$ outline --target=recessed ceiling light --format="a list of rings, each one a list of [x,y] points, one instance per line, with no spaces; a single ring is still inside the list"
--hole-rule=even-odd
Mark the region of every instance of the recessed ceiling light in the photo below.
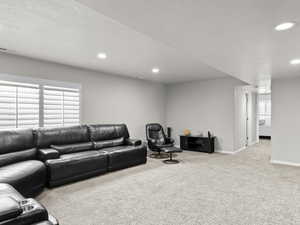
[[[280,31],[282,31],[290,29],[295,26],[295,23],[293,22],[287,22],[280,24],[275,27],[275,30]]]
[[[290,61],[291,66],[292,65],[296,65],[300,64],[300,59],[294,59]]]
[[[160,72],[160,69],[158,68],[154,68],[151,70],[153,71],[151,72],[156,74]]]
[[[107,57],[106,53],[98,53],[97,57],[100,59],[106,59]]]

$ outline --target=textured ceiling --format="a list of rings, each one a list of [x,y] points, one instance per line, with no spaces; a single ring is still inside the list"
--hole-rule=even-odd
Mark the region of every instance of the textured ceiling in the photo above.
[[[298,42],[300,35],[300,24],[291,30],[283,32],[274,31],[274,26],[285,21],[300,21],[300,1],[290,0],[192,0],[122,0],[42,0],[1,0],[0,5],[0,46],[15,51],[15,54],[23,55],[96,70],[114,74],[136,77],[168,83],[204,79],[211,79],[231,75],[249,83],[253,83],[273,77],[283,77],[300,75],[300,67],[288,65],[291,58],[300,58],[300,46]],[[96,58],[97,53],[102,51],[108,53],[108,58],[102,61]],[[161,68],[161,73],[157,75],[151,73],[152,66]]]

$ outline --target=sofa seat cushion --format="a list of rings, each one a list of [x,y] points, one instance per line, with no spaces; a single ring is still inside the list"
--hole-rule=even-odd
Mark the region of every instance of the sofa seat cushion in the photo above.
[[[122,137],[120,138],[118,138],[110,140],[101,141],[93,142],[94,148],[95,149],[100,149],[108,147],[111,147],[124,145],[124,143],[125,139]]]
[[[36,160],[30,160],[11,164],[6,166],[0,167],[0,183],[7,183],[11,185],[25,197],[32,197],[38,193],[42,190],[46,183],[46,169],[45,165],[41,162]]]
[[[147,153],[147,149],[145,145],[141,145],[137,146],[128,145],[126,146],[120,146],[105,148],[98,151],[101,152],[106,152],[108,155],[108,169],[109,171],[113,171],[119,169],[126,168],[135,165],[143,163],[145,163],[147,158],[146,159]]]
[[[56,150],[61,154],[65,154],[79,152],[83,151],[90,150],[93,148],[93,143],[91,142],[86,142],[84,143],[78,143],[62,145],[51,145],[51,149],[52,148]]]
[[[55,159],[47,160],[46,163],[48,170],[49,182],[49,186],[51,187],[59,185],[73,181],[78,180],[85,177],[86,174],[87,178],[90,174],[107,172],[107,154],[103,152],[93,151],[85,151],[83,152],[73,153],[61,155],[59,159]]]

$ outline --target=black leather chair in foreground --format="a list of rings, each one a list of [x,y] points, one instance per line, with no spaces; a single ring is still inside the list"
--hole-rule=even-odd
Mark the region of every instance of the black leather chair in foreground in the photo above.
[[[167,138],[164,132],[163,128],[160,124],[156,123],[146,124],[146,135],[148,143],[148,146],[151,151],[158,152],[158,156],[155,157],[160,157],[160,155],[162,151],[163,148],[168,147],[173,147],[174,145],[174,140],[171,138]]]
[[[10,185],[6,184],[0,183],[0,225],[58,225],[58,222],[53,216],[49,215],[47,211],[40,203],[35,200],[30,198],[26,199]]]

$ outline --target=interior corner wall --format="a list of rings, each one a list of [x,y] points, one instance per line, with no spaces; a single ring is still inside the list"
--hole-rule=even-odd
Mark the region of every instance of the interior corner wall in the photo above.
[[[300,132],[299,134],[300,126],[300,77],[294,78],[272,79],[272,90],[271,94],[272,102],[272,146],[271,161],[279,163],[295,164],[300,166]]]
[[[35,78],[59,81],[80,83],[82,88],[81,105],[81,113],[82,123],[127,123],[131,136],[134,137],[145,139],[145,124],[151,122],[157,122],[165,125],[165,85],[161,84],[142,80],[111,75],[107,75],[103,73],[86,70],[54,63],[31,59],[29,58],[0,53],[0,73],[4,73],[13,75],[26,76]]]
[[[236,86],[245,85],[245,83],[230,77],[211,80],[167,85],[166,105],[166,125],[172,127],[173,131],[172,135],[175,139],[176,142],[179,146],[179,135],[182,134],[184,129],[190,129],[192,133],[196,135],[201,134],[207,135],[207,132],[210,131],[217,136],[216,145],[216,151],[234,152],[235,148],[234,144],[235,116],[234,107],[235,109],[235,102],[234,91]]]

